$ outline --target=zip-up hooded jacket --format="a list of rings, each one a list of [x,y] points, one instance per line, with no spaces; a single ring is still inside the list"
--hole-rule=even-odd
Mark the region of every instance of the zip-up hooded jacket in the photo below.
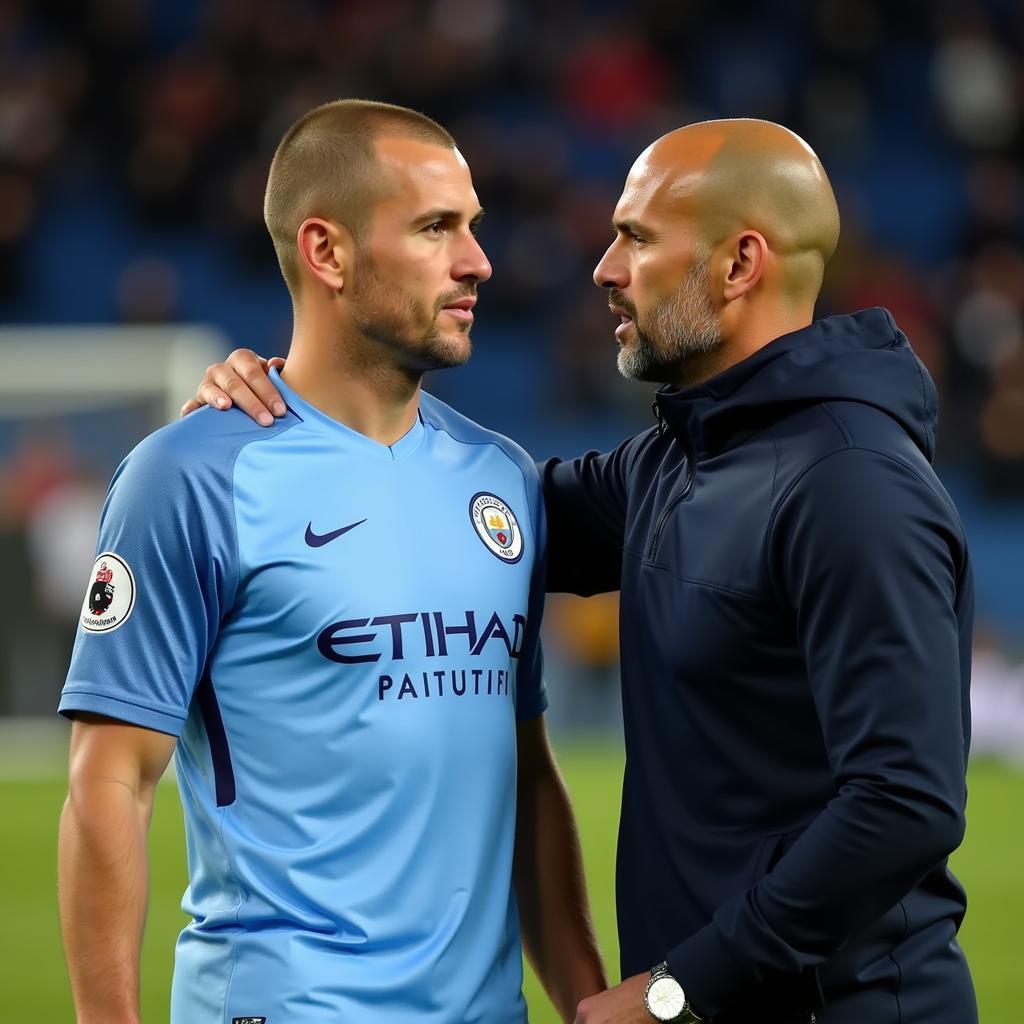
[[[811,1021],[826,1024],[969,1024],[977,1019],[970,976],[955,936],[965,909],[965,895],[945,863],[963,837],[969,728],[968,691],[973,590],[967,546],[956,510],[932,469],[937,397],[930,378],[885,309],[821,320],[774,342],[699,387],[657,392],[658,425],[609,452],[542,466],[550,535],[549,590],[587,594],[620,588],[626,764],[617,863],[617,902],[623,978],[666,960],[699,1016],[718,1022]]]

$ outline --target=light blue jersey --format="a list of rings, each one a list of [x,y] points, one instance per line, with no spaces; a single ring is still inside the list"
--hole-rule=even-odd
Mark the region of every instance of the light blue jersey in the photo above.
[[[538,634],[543,601],[544,518],[535,466],[522,450],[424,394],[414,429],[389,448],[348,429],[307,404],[276,379],[290,409],[272,428],[259,428],[241,413],[204,410],[152,434],[127,457],[114,478],[103,513],[97,558],[60,710],[95,712],[179,737],[175,758],[186,822],[190,882],[182,906],[193,919],[178,939],[171,1011],[173,1024],[230,1024],[240,1017],[285,1024],[523,1024],[519,922],[511,887],[516,785],[516,722],[536,716],[545,708]]]

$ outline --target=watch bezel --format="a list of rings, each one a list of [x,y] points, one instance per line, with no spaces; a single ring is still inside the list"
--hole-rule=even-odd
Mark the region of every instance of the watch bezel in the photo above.
[[[645,988],[644,999],[646,1009],[651,1016],[662,1024],[670,1024],[674,1021],[681,1021],[687,1009],[685,992],[680,984],[670,973],[667,964],[663,963],[652,969],[650,978]],[[662,982],[667,982],[675,986],[682,1000],[682,1005],[678,1013],[671,1017],[663,1017],[655,1010],[651,1003],[650,994],[653,987]]]
[[[644,997],[645,1007],[653,1019],[663,1024],[703,1024],[700,1018],[695,1015],[690,1007],[684,988],[671,973],[667,962],[662,962],[651,969],[651,975],[645,988]],[[681,995],[683,1003],[682,1007],[676,1016],[669,1018],[662,1017],[652,1008],[649,996],[653,986],[660,981],[668,981],[675,985]]]

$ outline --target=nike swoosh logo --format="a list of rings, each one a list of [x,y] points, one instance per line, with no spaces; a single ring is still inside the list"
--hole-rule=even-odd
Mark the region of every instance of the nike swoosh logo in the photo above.
[[[305,541],[307,545],[314,548],[323,546],[327,544],[365,522],[365,519],[325,534],[319,535],[313,532],[311,521],[307,526],[305,534]]]

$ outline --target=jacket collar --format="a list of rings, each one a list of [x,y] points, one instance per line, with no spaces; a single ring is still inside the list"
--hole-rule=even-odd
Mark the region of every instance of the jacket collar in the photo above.
[[[663,386],[655,395],[656,413],[666,429],[698,460],[727,450],[797,409],[830,400],[853,400],[876,406],[898,420],[930,456],[933,445],[936,410],[934,386],[886,309],[875,308],[848,315],[828,317],[771,341],[757,352],[700,385],[683,390]]]

